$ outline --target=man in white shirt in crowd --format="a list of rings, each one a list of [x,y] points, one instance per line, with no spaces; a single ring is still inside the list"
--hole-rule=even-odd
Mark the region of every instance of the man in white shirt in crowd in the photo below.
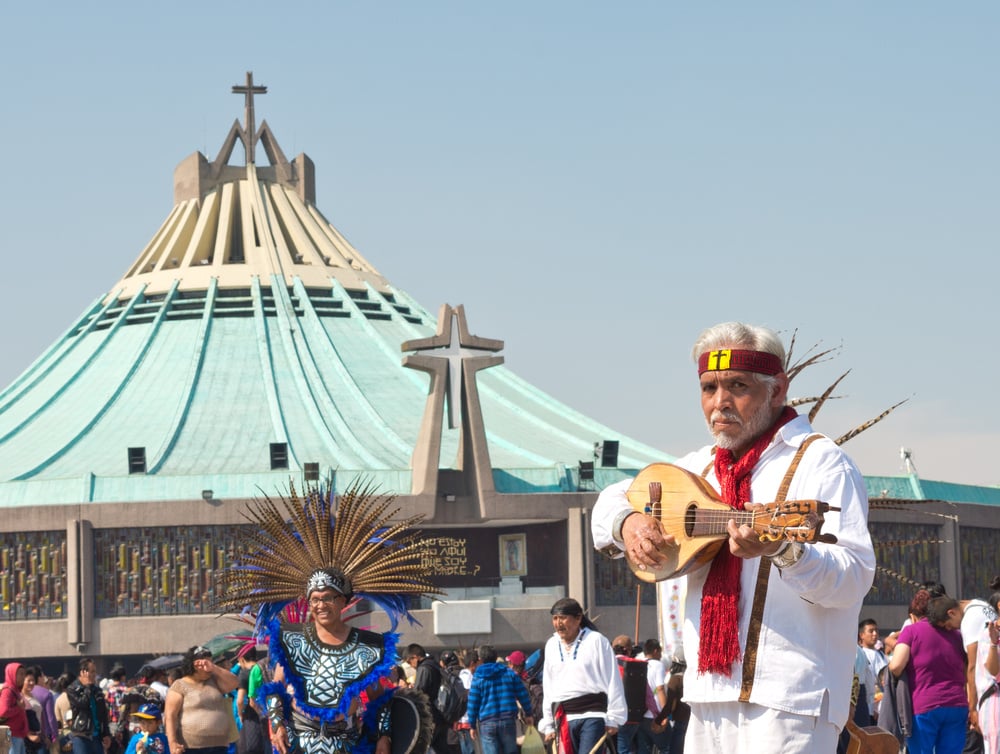
[[[868,690],[869,700],[869,710],[873,720],[877,722],[878,710],[878,703],[881,698],[885,676],[883,672],[888,665],[888,661],[881,647],[877,622],[873,619],[869,618],[860,621],[858,631],[858,642],[864,654],[874,681],[874,687]]]
[[[579,602],[572,598],[561,598],[550,609],[555,634],[546,642],[543,672],[543,717],[538,727],[547,744],[558,738],[560,749],[565,754],[603,754],[607,739],[614,740],[619,727],[627,720],[627,710],[621,677],[610,642],[585,615]]]
[[[970,711],[969,727],[976,731],[980,731],[976,672],[977,662],[981,661],[978,655],[979,640],[986,626],[996,619],[997,615],[986,601],[980,598],[973,598],[964,604],[964,611],[960,629],[962,636],[962,642],[966,649],[967,661],[967,693]],[[995,577],[991,586],[1000,585],[1000,577]]]

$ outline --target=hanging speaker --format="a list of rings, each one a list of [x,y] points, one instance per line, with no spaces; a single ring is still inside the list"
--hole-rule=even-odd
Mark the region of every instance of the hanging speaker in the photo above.
[[[618,463],[619,445],[619,441],[615,440],[606,440],[602,442],[601,459],[601,465],[604,467],[617,467]]]

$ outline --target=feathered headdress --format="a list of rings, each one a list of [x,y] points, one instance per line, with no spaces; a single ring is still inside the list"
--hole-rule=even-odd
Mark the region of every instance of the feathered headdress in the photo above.
[[[336,497],[331,489],[310,488],[300,497],[292,486],[288,497],[281,496],[276,500],[266,496],[251,503],[245,518],[258,527],[248,535],[249,547],[226,572],[224,593],[217,605],[224,610],[239,611],[248,606],[256,612],[257,634],[262,635],[266,626],[285,608],[301,603],[318,572],[332,570],[343,575],[345,588],[358,598],[370,600],[388,613],[394,631],[403,616],[412,624],[417,623],[406,607],[406,595],[438,595],[442,592],[427,580],[428,570],[421,565],[416,546],[417,533],[409,529],[423,519],[420,515],[392,522],[399,509],[388,510],[395,496],[379,493],[370,482],[357,478],[342,496]]]
[[[869,497],[869,510],[897,510],[947,518],[957,521],[957,516],[921,509],[929,503],[951,504],[941,500],[875,497]],[[820,349],[816,343],[800,358],[793,363],[792,357],[797,335],[796,330],[792,335],[787,353],[785,371],[790,380],[807,368],[827,360],[839,351],[839,347]],[[851,370],[842,374],[819,396],[791,399],[788,404],[794,406],[814,404],[808,416],[811,423],[827,400],[839,398],[832,393]],[[878,561],[887,557],[889,548],[898,549],[920,545],[949,543],[949,540],[933,539],[917,539],[913,540],[873,541]],[[833,440],[839,447],[881,421],[909,399],[903,399],[890,406],[879,414]],[[922,586],[920,582],[881,564],[876,564],[877,573],[918,589]]]

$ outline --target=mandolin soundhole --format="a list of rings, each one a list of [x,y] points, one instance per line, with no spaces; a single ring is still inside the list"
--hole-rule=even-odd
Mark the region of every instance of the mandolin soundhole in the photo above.
[[[695,502],[691,502],[685,510],[684,521],[684,530],[687,537],[690,538],[694,536],[695,532],[696,519],[698,508]]]

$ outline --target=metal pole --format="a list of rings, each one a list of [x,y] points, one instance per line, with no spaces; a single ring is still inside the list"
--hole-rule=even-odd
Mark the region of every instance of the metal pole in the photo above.
[[[635,628],[634,641],[637,645],[640,643],[639,634],[640,612],[641,604],[641,594],[642,582],[637,582],[636,587],[636,597],[635,620]]]

